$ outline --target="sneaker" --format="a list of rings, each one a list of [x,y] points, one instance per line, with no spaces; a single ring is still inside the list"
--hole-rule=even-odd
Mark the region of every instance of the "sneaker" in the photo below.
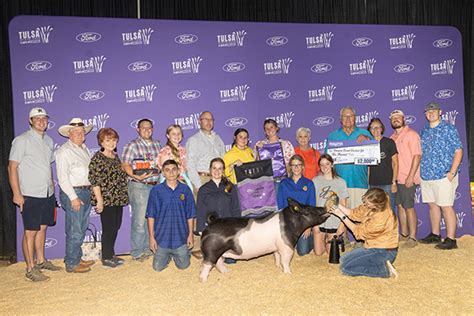
[[[427,244],[436,244],[441,242],[441,237],[442,236],[431,233],[424,238],[419,240],[420,243]]]
[[[39,270],[44,270],[57,271],[62,270],[62,268],[53,264],[51,261],[45,260],[44,262],[35,265],[35,268]]]
[[[417,240],[413,238],[409,237],[408,238],[404,244],[403,243],[403,248],[413,248],[417,246],[418,244]]]
[[[33,268],[33,269],[25,274],[26,279],[30,281],[35,282],[46,281],[50,279],[50,278],[42,273],[39,269]]]
[[[137,257],[133,257],[132,260],[136,261],[143,262],[152,256],[153,256],[153,253],[149,252],[151,253],[146,252],[148,253],[143,253],[141,254]]]
[[[80,264],[84,266],[88,266],[89,267],[95,264],[95,261],[93,260],[82,260],[81,258]]]
[[[111,260],[115,262],[118,265],[123,265],[125,261],[125,260],[120,258],[116,256],[114,256]]]
[[[398,278],[398,273],[389,260],[386,261],[386,266],[390,276],[390,278],[396,278],[394,279]]]
[[[407,235],[400,234],[399,237],[399,241],[407,241],[409,238],[409,236]]]
[[[106,260],[102,260],[102,264],[104,267],[113,268],[117,267],[119,265],[112,259],[104,259]]]
[[[91,271],[91,270],[90,266],[87,266],[80,263],[74,267],[66,267],[66,272],[71,273],[85,273]]]
[[[452,239],[448,237],[444,239],[444,241],[436,245],[435,248],[445,250],[455,249],[458,248],[457,245],[457,243],[455,239]]]

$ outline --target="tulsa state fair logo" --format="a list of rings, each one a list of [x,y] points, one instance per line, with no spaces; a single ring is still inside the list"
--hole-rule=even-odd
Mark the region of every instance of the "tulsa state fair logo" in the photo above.
[[[199,69],[200,63],[204,60],[199,56],[195,57],[192,57],[182,61],[177,61],[171,62],[173,73],[174,74],[194,74],[199,72]]]
[[[291,92],[287,90],[274,90],[268,94],[268,97],[273,100],[278,101],[286,99],[290,97],[291,96]]]
[[[459,113],[457,110],[454,110],[445,112],[441,115],[441,119],[455,126],[456,118]]]
[[[372,75],[374,72],[374,68],[376,61],[375,57],[370,59],[367,59],[357,63],[353,63],[349,64],[350,71],[350,75],[367,75],[365,74]]]
[[[359,37],[361,38],[357,38],[352,41],[352,45],[355,47],[360,47],[358,48],[366,47],[370,46],[373,42],[374,41],[370,38],[366,37]]]
[[[154,83],[150,85],[145,85],[138,88],[137,89],[133,89],[125,90],[125,97],[126,103],[139,102],[152,102],[154,93],[157,88]]]
[[[310,143],[309,146],[321,152],[324,152],[327,146],[327,139],[324,139],[324,140],[314,143]]]
[[[446,48],[452,46],[453,42],[451,39],[438,39],[433,42],[433,46],[437,48]]]
[[[83,119],[83,123],[86,125],[92,125],[93,127],[92,131],[97,131],[101,129],[106,127],[106,123],[107,121],[110,117],[107,113],[104,113],[95,115],[91,118]]]
[[[201,112],[196,112],[198,113],[193,113],[187,116],[183,117],[179,117],[174,119],[175,124],[176,124],[180,125],[183,130],[198,129],[200,129],[200,123],[199,118],[201,114]]]
[[[140,29],[136,31],[122,33],[122,41],[124,46],[129,45],[148,45],[150,44],[151,36],[154,31],[152,28],[143,28],[145,29]]]
[[[244,30],[239,30],[241,31],[233,31],[233,32],[229,34],[225,34],[217,35],[217,39],[218,47],[233,47],[237,46],[240,47],[244,46],[244,39],[247,34],[248,33]]]
[[[32,61],[25,66],[25,69],[32,72],[39,72],[48,70],[52,67],[52,63],[48,61]]]
[[[414,38],[417,36],[413,33],[409,33],[411,34],[406,34],[399,37],[389,38],[389,41],[390,49],[409,49],[413,48],[413,44]]]
[[[442,75],[447,74],[452,75],[454,72],[454,65],[457,61],[454,59],[449,59],[443,61],[439,63],[430,64],[431,72],[432,75]]]
[[[74,38],[79,42],[86,43],[90,43],[98,41],[102,38],[101,34],[96,32],[84,32],[79,34]]]
[[[271,36],[273,37],[269,37],[266,41],[267,45],[272,46],[282,46],[287,44],[288,42],[288,38],[283,36]]]
[[[174,40],[176,44],[186,45],[196,43],[198,40],[198,36],[193,34],[182,34],[177,36],[176,36]]]
[[[53,103],[54,92],[59,88],[53,84],[54,85],[49,85],[40,87],[39,89],[29,90],[23,91],[24,104],[48,103]]]
[[[86,60],[73,61],[74,71],[75,74],[92,73],[102,73],[104,63],[107,58],[105,56],[101,55],[102,56],[98,56],[92,57]]]
[[[279,114],[275,116],[269,116],[264,119],[271,119],[275,120],[280,128],[291,128],[291,126],[292,120],[295,115],[294,112],[290,111],[291,112],[286,112]]]
[[[309,36],[305,38],[306,42],[306,48],[310,49],[311,48],[330,48],[332,38],[333,38],[334,34],[331,32],[325,32],[327,33],[322,33],[318,35],[314,36]]]
[[[441,99],[447,99],[452,97],[456,94],[455,93],[453,90],[449,89],[442,89],[437,91],[436,90],[435,96],[436,98]]]
[[[289,72],[289,68],[292,61],[292,59],[290,58],[285,58],[283,59],[278,59],[277,61],[264,63],[264,71],[265,75],[269,75],[288,74]]]
[[[49,37],[53,29],[52,27],[48,25],[48,26],[37,27],[37,28],[31,30],[21,31],[18,32],[20,44],[48,44],[49,42]]]
[[[456,216],[456,221],[458,229],[463,227],[463,223],[464,219],[465,218],[467,214],[466,213],[461,211],[461,212],[455,214]],[[441,230],[446,230],[446,225],[445,220],[443,217],[441,220],[441,224],[440,226]]]
[[[355,99],[364,100],[369,99],[375,96],[375,92],[373,90],[367,89],[362,89],[364,90],[360,90],[354,93],[354,97]]]
[[[308,90],[308,98],[309,102],[330,101],[332,101],[333,97],[333,94],[336,88],[336,86],[332,84],[333,85],[328,85],[323,87],[319,89],[312,90]]]
[[[79,96],[79,98],[84,101],[92,102],[93,101],[97,101],[101,99],[105,96],[105,93],[103,91],[99,90],[90,90],[82,92]]]
[[[244,101],[246,101],[246,95],[250,87],[250,86],[246,84],[244,85],[240,85],[230,89],[226,89],[222,90],[219,91],[220,95],[220,101],[223,102]]]
[[[391,90],[392,97],[392,101],[401,101],[410,100],[410,101],[415,99],[415,93],[418,87],[416,84],[412,84],[406,86],[402,88],[394,89]]]
[[[367,127],[371,119],[379,116],[379,112],[375,110],[373,111],[367,112],[363,114],[359,115],[357,115],[355,120],[357,128],[358,127]]]

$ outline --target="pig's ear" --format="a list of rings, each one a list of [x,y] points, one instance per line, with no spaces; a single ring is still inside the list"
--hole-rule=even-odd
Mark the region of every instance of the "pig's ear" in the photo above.
[[[288,198],[288,204],[290,208],[293,212],[297,212],[301,211],[301,205],[295,200],[291,198]]]

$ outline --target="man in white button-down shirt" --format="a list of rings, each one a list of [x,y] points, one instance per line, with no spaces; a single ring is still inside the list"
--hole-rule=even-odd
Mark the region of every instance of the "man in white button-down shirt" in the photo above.
[[[66,125],[61,126],[58,130],[59,134],[70,139],[56,151],[56,163],[58,182],[60,189],[60,197],[61,205],[65,212],[66,255],[65,258],[66,271],[69,272],[81,273],[90,271],[90,267],[95,261],[86,261],[82,260],[82,251],[81,247],[89,224],[89,216],[91,207],[90,192],[90,183],[88,179],[89,166],[91,155],[88,149],[84,143],[85,139],[85,135],[91,131],[92,126],[86,126],[80,118],[74,118]]]

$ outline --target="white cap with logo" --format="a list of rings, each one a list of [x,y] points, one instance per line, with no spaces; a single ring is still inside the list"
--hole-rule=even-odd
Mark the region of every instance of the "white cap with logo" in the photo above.
[[[31,109],[29,113],[29,119],[34,118],[32,117],[43,116],[49,117],[46,111],[42,108],[38,107],[35,107]]]

